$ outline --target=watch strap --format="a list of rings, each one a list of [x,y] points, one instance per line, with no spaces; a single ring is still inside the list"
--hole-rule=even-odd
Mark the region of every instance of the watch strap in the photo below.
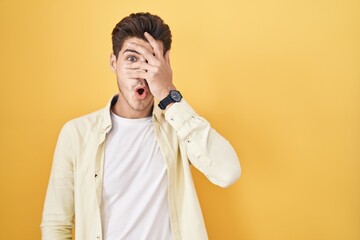
[[[168,105],[173,102],[174,102],[171,97],[170,94],[166,97],[161,101],[160,101],[158,105],[160,109],[165,110]]]

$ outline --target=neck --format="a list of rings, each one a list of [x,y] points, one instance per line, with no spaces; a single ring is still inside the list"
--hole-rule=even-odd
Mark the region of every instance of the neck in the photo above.
[[[153,107],[153,101],[151,102],[141,110],[136,110],[131,107],[128,103],[122,96],[120,93],[117,101],[116,104],[112,106],[112,112],[120,117],[132,119],[143,118],[148,117],[152,115]]]

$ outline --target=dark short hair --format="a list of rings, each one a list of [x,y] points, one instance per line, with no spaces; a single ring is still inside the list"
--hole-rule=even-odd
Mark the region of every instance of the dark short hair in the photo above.
[[[116,25],[112,32],[112,38],[113,52],[117,58],[122,47],[124,42],[127,38],[134,37],[142,39],[147,41],[144,35],[144,32],[147,32],[151,35],[157,40],[162,41],[164,48],[164,53],[168,50],[170,50],[172,39],[171,40],[172,35],[169,27],[159,16],[148,13],[133,13],[128,16],[124,18],[118,23]]]

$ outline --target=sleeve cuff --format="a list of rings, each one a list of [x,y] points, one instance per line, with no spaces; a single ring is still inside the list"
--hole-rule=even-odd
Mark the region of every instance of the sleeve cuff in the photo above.
[[[185,100],[186,99],[182,99],[179,103],[174,103],[165,113],[165,118],[173,128],[177,131],[183,126],[184,126],[186,122],[190,121],[191,118],[195,115],[196,115],[195,111],[191,107]]]

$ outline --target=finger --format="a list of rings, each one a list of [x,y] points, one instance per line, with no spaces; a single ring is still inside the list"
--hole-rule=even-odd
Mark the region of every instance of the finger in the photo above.
[[[152,72],[156,71],[156,67],[153,66],[145,62],[132,62],[134,63],[130,62],[132,63],[126,63],[124,64],[124,68],[128,70],[135,70],[137,69],[145,71],[152,71]]]
[[[158,64],[158,60],[154,55],[153,53],[143,46],[133,42],[131,42],[127,44],[128,46],[143,56],[151,65],[155,65]]]
[[[144,35],[145,37],[148,41],[154,50],[155,54],[159,57],[163,56],[163,48],[162,44],[161,44],[154,39],[152,35],[151,35],[147,32],[145,32]]]
[[[126,74],[126,78],[135,79],[147,79],[149,75],[145,72],[140,70],[136,70],[134,71],[128,71]]]
[[[123,68],[127,70],[136,70],[140,68],[141,66],[142,68],[141,63],[137,62],[135,63],[124,63]]]

